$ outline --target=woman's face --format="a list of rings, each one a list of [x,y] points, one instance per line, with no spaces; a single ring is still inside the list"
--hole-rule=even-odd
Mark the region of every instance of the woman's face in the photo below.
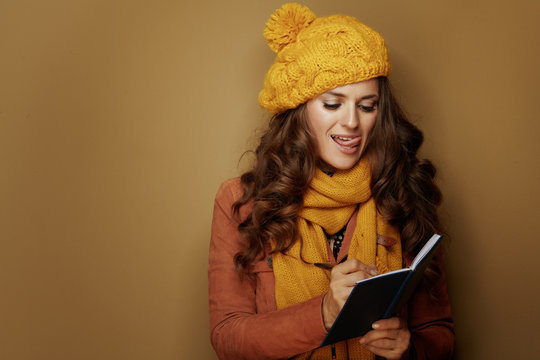
[[[369,135],[375,124],[378,110],[378,82],[376,78],[339,87],[325,92],[307,102],[307,116],[319,150],[319,158],[329,166],[329,170],[346,170],[352,168],[359,160],[364,152]]]

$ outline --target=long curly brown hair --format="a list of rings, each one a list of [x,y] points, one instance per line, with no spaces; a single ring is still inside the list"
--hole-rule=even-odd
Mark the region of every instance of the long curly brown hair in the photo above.
[[[298,107],[273,116],[268,128],[255,152],[255,163],[252,169],[241,176],[244,195],[232,207],[237,215],[242,206],[252,201],[253,211],[237,227],[248,242],[247,250],[236,254],[234,261],[239,272],[247,271],[265,252],[285,252],[298,240],[297,217],[303,203],[303,197],[313,177],[315,169],[318,165],[317,146],[310,129],[305,104]],[[408,121],[393,95],[387,77],[378,77],[379,97],[377,120],[368,141],[365,155],[369,156],[372,167],[371,191],[378,208],[388,222],[400,230],[404,256],[410,261],[433,233],[440,232],[441,228],[437,214],[437,208],[441,201],[441,194],[434,181],[436,170],[429,160],[417,158],[417,152],[423,141],[423,136],[420,130]],[[431,283],[440,275],[433,261],[428,267],[425,278]],[[270,249],[270,239],[275,239],[275,248]]]

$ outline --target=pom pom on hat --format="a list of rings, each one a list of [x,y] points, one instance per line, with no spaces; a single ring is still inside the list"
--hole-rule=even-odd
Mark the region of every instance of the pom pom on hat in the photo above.
[[[259,104],[269,112],[273,114],[292,109],[324,92],[337,87],[387,75],[390,71],[388,52],[383,38],[375,31],[353,17],[341,15],[335,15],[324,17],[316,17],[313,12],[304,6],[294,3],[284,5],[273,13],[267,22],[264,34],[270,48],[278,54],[266,75],[263,88],[259,94]]]
[[[279,51],[284,47],[291,43],[295,42],[298,34],[302,30],[308,27],[316,17],[314,13],[307,7],[296,3],[290,3],[284,5],[273,13],[267,22],[264,31],[264,36],[266,39],[270,48],[275,52]]]

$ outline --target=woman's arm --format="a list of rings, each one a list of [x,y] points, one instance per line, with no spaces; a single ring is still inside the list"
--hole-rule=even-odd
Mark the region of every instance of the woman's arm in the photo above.
[[[452,359],[454,348],[454,327],[447,290],[445,273],[441,261],[436,264],[441,274],[430,294],[427,288],[421,284],[412,296],[407,307],[401,315],[401,319],[397,317],[378,321],[374,324],[374,328],[364,336],[361,342],[369,350],[380,356],[390,359]],[[431,294],[436,294],[436,300]]]
[[[441,261],[438,266],[441,271],[441,276],[435,285],[434,292],[439,299],[434,300],[424,286],[419,286],[418,290],[413,294],[408,306],[408,324],[411,334],[411,342],[416,354],[416,359],[452,359],[455,343],[454,326],[447,289],[446,277]]]
[[[261,313],[257,308],[257,280],[246,276],[240,278],[234,266],[233,259],[235,254],[243,249],[244,240],[237,229],[238,222],[232,215],[231,205],[241,195],[238,179],[225,182],[219,190],[215,202],[209,258],[209,292],[210,326],[212,343],[220,359],[270,359],[287,358],[315,348],[321,344],[326,334],[322,316],[322,296],[310,300],[284,309]]]

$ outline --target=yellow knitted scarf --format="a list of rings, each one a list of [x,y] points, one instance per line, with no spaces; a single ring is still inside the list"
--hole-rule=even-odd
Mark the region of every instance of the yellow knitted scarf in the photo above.
[[[275,279],[275,294],[278,310],[326,293],[329,288],[329,273],[311,264],[315,263],[329,263],[326,234],[334,234],[346,225],[357,207],[359,207],[356,226],[348,253],[348,258],[356,258],[366,264],[376,264],[378,271],[382,273],[401,268],[402,264],[401,244],[396,229],[387,224],[377,210],[371,194],[370,185],[371,174],[369,161],[365,155],[351,170],[338,171],[331,177],[317,169],[314,177],[304,197],[304,206],[299,215],[298,227],[302,243],[298,240],[286,255],[278,253],[272,256]],[[374,355],[362,348],[356,338],[336,344],[337,359],[349,358],[360,359],[374,359]],[[297,359],[328,359],[331,351],[328,346],[298,356]],[[391,237],[397,240],[394,245],[387,247],[377,243],[377,235]]]

